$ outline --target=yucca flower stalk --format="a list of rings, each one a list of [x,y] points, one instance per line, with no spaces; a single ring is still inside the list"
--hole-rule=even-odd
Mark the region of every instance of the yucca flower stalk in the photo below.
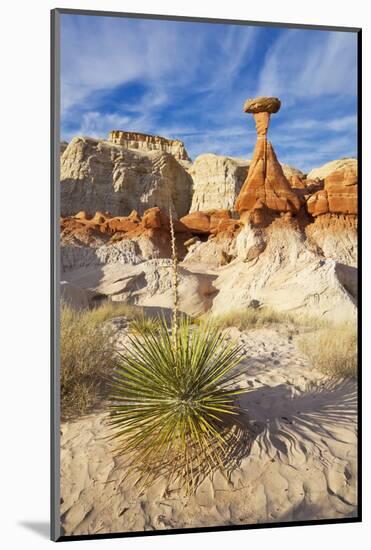
[[[172,278],[173,298],[172,321],[172,329],[173,343],[175,354],[176,352],[177,341],[178,323],[178,302],[179,298],[178,287],[178,275],[177,262],[178,264],[177,256],[175,235],[173,219],[171,206],[169,204],[169,214],[170,234],[171,238],[172,260]]]

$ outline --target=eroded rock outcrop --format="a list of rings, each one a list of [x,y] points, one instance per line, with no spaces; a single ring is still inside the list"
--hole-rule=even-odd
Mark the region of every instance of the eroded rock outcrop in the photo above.
[[[60,144],[60,155],[62,155],[66,149],[68,145],[68,142],[66,141],[61,141]]]
[[[180,221],[193,235],[206,235],[223,233],[229,231],[233,233],[241,226],[241,222],[232,218],[229,210],[210,210],[205,212],[200,211],[192,212],[186,216],[182,217]]]
[[[247,177],[249,168],[251,161],[234,157],[229,157],[212,154],[204,154],[197,157],[193,164],[188,170],[193,180],[193,194],[190,212],[197,211],[219,210],[224,209],[233,210],[238,196]],[[305,177],[302,171],[283,163],[281,165],[284,174],[294,188],[298,186],[292,184]]]
[[[247,100],[244,106],[244,111],[253,114],[256,123],[257,139],[252,161],[250,165],[248,176],[243,186],[236,202],[236,209],[242,217],[250,219],[254,223],[263,224],[271,213],[278,213],[287,212],[291,214],[299,211],[301,204],[297,195],[292,189],[278,161],[271,143],[267,139],[267,135],[271,113],[276,113],[280,107],[280,101],[276,98],[259,97],[252,100]]]
[[[77,137],[70,142],[61,158],[61,216],[72,216],[78,211],[94,212],[98,210],[107,211],[116,216],[124,216],[136,209],[141,215],[148,208],[157,206],[166,211],[171,207],[179,218],[189,212],[192,195],[192,179],[185,169],[172,154],[155,150],[133,150],[112,142],[84,137]]]
[[[233,210],[235,202],[247,175],[249,165],[249,161],[236,158],[220,156],[213,154],[206,154],[198,156],[189,171],[193,181],[193,194],[190,212],[197,211],[215,210],[226,209]]]
[[[214,283],[217,292],[213,300],[212,311],[218,313],[246,307],[254,300],[259,303],[277,310],[319,316],[337,321],[355,319],[357,309],[356,304],[356,290],[357,270],[353,267],[344,265],[331,258],[327,258],[304,238],[295,220],[288,223],[278,218],[267,228],[257,228],[253,226],[246,226],[237,237],[239,257],[223,268]]]
[[[123,266],[118,263],[107,263],[98,268],[94,269],[71,272],[65,275],[66,280],[77,288],[86,289],[93,295],[110,298],[115,301],[123,301],[131,304],[143,306],[154,312],[166,314],[170,313],[173,304],[172,271],[172,261],[168,259],[151,259],[140,264]],[[198,316],[209,310],[212,304],[212,297],[215,291],[213,283],[216,277],[212,275],[193,272],[182,266],[178,268],[178,287],[180,311],[192,316]]]
[[[146,210],[141,218],[135,210],[127,217],[111,217],[108,213],[97,212],[92,218],[84,212],[80,212],[73,217],[61,218],[62,268],[66,270],[87,266],[118,262],[133,264],[140,263],[148,259],[169,257],[171,253],[170,232],[170,224],[168,216],[157,207]],[[179,220],[174,220],[174,228],[178,254],[181,259],[187,252],[184,243],[192,237],[191,232]]]
[[[183,265],[193,267],[196,266],[203,266],[203,269],[217,269],[226,265],[233,261],[236,256],[236,239],[232,236],[228,235],[219,238],[212,236],[205,242],[198,240],[188,247],[188,252],[183,261]]]
[[[316,217],[313,223],[309,224],[304,230],[309,242],[314,244],[317,247],[318,253],[327,258],[331,258],[344,265],[353,267],[357,267],[358,238],[357,231],[357,216],[345,215],[324,214]]]
[[[325,178],[324,183],[324,189],[310,196],[307,202],[307,211],[314,217],[326,214],[336,214],[357,215],[358,181],[357,167],[353,165],[351,166],[346,166],[332,173]]]
[[[191,161],[186,150],[183,142],[179,140],[172,140],[160,136],[141,133],[139,132],[130,132],[119,130],[114,130],[109,133],[109,141],[128,149],[135,149],[147,152],[150,151],[154,151],[166,153],[173,155],[177,160],[186,161]]]
[[[324,180],[328,176],[334,172],[336,172],[345,168],[350,168],[357,169],[357,159],[351,158],[344,158],[331,161],[319,167],[313,169],[308,173],[307,178],[313,180],[317,179]]]
[[[303,190],[307,188],[307,182],[305,178],[300,176],[300,175],[293,173],[288,179],[289,182],[292,188],[296,190]]]
[[[188,251],[184,259],[184,264],[202,264],[215,267],[225,265],[231,262],[236,256],[236,238],[243,227],[243,223],[239,220],[233,219],[229,210],[212,210],[207,212],[193,212],[181,219],[181,221],[195,237],[185,245]]]

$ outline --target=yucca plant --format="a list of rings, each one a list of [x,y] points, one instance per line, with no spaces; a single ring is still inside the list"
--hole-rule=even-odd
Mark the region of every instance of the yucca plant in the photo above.
[[[150,480],[164,473],[169,481],[176,480],[194,490],[201,479],[216,469],[223,469],[233,462],[233,454],[237,446],[238,429],[227,420],[240,415],[234,397],[245,390],[236,387],[239,374],[237,368],[243,356],[241,347],[230,340],[227,334],[210,322],[193,325],[187,316],[179,317],[178,308],[178,280],[174,228],[170,210],[170,228],[172,248],[173,313],[170,328],[164,318],[155,323],[136,323],[134,332],[129,333],[128,343],[118,355],[118,361],[111,378],[110,409],[109,423],[112,429],[112,439],[117,442],[117,454],[126,456],[128,471],[139,471]]]
[[[161,470],[166,471],[168,479],[172,475],[188,484],[194,484],[197,477],[204,475],[217,468],[223,468],[229,460],[231,445],[231,433],[225,421],[227,416],[239,414],[233,398],[244,390],[235,388],[238,375],[236,368],[242,357],[241,348],[229,340],[227,336],[209,324],[202,327],[193,327],[188,319],[182,318],[178,324],[176,347],[171,333],[163,320],[157,328],[140,329],[129,338],[129,344],[119,355],[120,359],[115,369],[111,385],[110,424],[114,431],[113,438],[119,442],[118,454],[135,452],[134,462],[138,468],[153,474]]]

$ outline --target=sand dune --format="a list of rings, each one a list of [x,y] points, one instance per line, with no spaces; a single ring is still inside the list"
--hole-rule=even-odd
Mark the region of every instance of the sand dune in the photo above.
[[[338,518],[356,515],[356,385],[352,381],[329,382],[313,369],[297,350],[294,338],[275,328],[266,328],[242,332],[232,328],[231,335],[244,343],[246,357],[241,366],[241,385],[251,390],[239,397],[245,420],[252,437],[240,449],[240,463],[229,479],[221,472],[216,472],[212,479],[205,479],[194,495],[188,496],[162,479],[145,491],[134,485],[131,479],[125,479],[126,472],[121,460],[113,457],[113,446],[106,438],[108,433],[104,403],[99,411],[75,421],[63,423],[61,427],[61,522],[65,534],[69,535],[242,524],[265,523],[283,521]]]

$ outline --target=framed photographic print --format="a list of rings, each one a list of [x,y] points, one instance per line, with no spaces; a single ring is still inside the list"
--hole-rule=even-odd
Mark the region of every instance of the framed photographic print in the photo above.
[[[361,521],[359,412],[360,402],[360,314],[357,310],[361,202],[360,89],[361,29],[57,9],[52,14],[52,539],[65,540]]]

